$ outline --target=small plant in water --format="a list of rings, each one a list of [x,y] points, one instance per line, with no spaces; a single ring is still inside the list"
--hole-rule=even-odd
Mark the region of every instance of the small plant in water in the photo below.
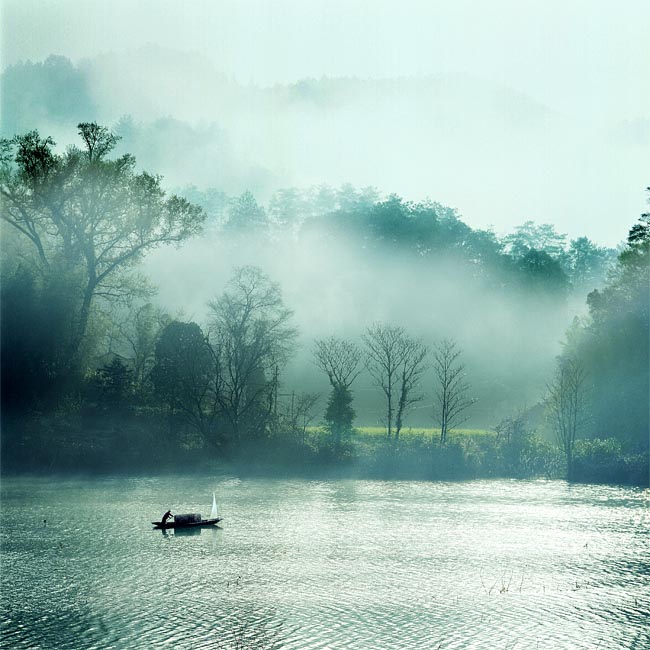
[[[251,608],[238,617],[231,633],[231,637],[225,645],[221,646],[225,650],[281,650],[286,640],[286,635],[283,622],[274,618],[274,612],[262,613]]]
[[[501,583],[502,581],[501,588],[499,589],[499,593],[508,593],[509,591],[510,585],[512,581],[512,574],[511,574],[507,584],[505,582],[505,574],[502,578]]]
[[[273,626],[267,621],[259,622],[247,622],[243,624],[235,631],[234,638],[233,650],[280,650],[283,646],[284,640],[283,636],[282,623]]]

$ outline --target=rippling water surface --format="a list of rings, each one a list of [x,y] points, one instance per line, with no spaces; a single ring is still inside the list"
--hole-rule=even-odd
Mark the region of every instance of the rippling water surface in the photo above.
[[[641,490],[598,486],[569,486],[562,482],[485,481],[462,483],[272,480],[205,477],[74,480],[7,478],[2,481],[1,645],[7,648],[172,648],[401,649],[650,649],[650,493]],[[209,513],[214,490],[224,520],[221,528],[188,535],[163,534],[149,525],[165,511]]]

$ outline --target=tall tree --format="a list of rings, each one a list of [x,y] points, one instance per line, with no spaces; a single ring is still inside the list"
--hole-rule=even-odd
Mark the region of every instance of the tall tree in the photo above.
[[[254,196],[250,191],[246,191],[240,196],[232,202],[229,212],[229,218],[225,225],[225,230],[230,233],[240,235],[249,235],[255,232],[262,233],[267,233],[269,225],[268,221],[268,217],[264,208],[258,204]]]
[[[244,430],[248,433],[263,433],[272,413],[277,387],[277,371],[289,360],[298,331],[290,324],[293,312],[284,305],[279,285],[273,281],[258,267],[247,266],[236,269],[224,293],[209,304],[210,314],[210,333],[213,347],[217,356],[221,381],[221,388],[218,396],[220,409],[235,439],[239,439]]]
[[[404,421],[405,416],[411,406],[422,400],[424,396],[418,389],[423,375],[427,368],[428,347],[421,341],[405,335],[401,343],[401,359],[398,371],[399,379],[398,383],[399,393],[395,423],[395,439],[398,440]]]
[[[64,272],[78,278],[79,298],[68,343],[69,356],[73,360],[85,337],[94,300],[99,296],[108,299],[118,298],[135,290],[128,280],[128,273],[146,252],[160,245],[180,242],[199,231],[204,217],[201,209],[174,195],[166,196],[161,186],[161,178],[145,172],[136,172],[134,158],[127,154],[114,159],[108,157],[119,139],[106,128],[94,123],[80,123],[81,148],[70,147],[62,155],[56,152],[52,138],[41,138],[37,131],[0,141],[0,193],[2,200],[1,218],[31,243],[41,271],[46,274]]]
[[[433,366],[437,382],[436,402],[434,406],[434,415],[440,427],[440,444],[445,445],[450,430],[457,427],[469,418],[467,411],[474,402],[469,396],[469,385],[465,378],[465,365],[460,360],[462,352],[454,340],[446,339],[436,345],[433,354]]]
[[[403,328],[379,323],[375,323],[367,329],[363,339],[366,351],[366,366],[385,396],[386,412],[385,420],[388,440],[392,438],[394,426],[395,440],[398,440],[406,412],[411,405],[423,398],[416,390],[426,368],[427,347],[421,342],[409,336]]]
[[[353,342],[331,336],[327,338],[315,341],[314,356],[315,363],[327,376],[332,390],[329,396],[325,415],[325,419],[333,436],[335,453],[338,453],[343,435],[351,431],[355,414],[352,405],[353,399],[351,389],[352,384],[360,373],[361,353],[357,346]]]
[[[575,358],[569,357],[559,359],[555,376],[548,386],[547,406],[552,426],[556,439],[562,450],[566,460],[568,481],[573,478],[573,462],[575,443],[578,435],[585,423],[586,411],[586,400],[585,396],[586,380],[586,374],[583,364]]]

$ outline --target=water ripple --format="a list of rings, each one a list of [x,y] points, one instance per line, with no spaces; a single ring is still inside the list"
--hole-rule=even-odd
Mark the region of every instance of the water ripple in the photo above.
[[[353,649],[632,650],[650,649],[650,523],[647,492],[608,486],[569,486],[561,482],[483,481],[459,484],[403,482],[247,480],[213,477],[49,482],[45,480],[3,479],[3,504],[0,648],[108,649],[283,648],[288,650]],[[160,533],[147,524],[168,506],[207,513],[215,490],[225,518],[222,530],[205,530],[189,536]],[[43,527],[42,520],[55,511],[58,517]]]

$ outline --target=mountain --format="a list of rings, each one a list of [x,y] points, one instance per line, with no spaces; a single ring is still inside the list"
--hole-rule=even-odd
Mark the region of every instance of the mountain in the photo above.
[[[128,53],[109,53],[75,63],[56,55],[40,63],[23,63],[7,68],[2,75],[2,135],[12,135],[35,127],[63,143],[74,142],[76,123],[93,119],[113,126],[123,136],[122,149],[134,153],[143,167],[164,175],[169,185],[213,186],[234,195],[248,188],[263,200],[279,187],[351,183],[357,187],[372,186],[416,200],[428,197],[457,208],[474,228],[492,225],[503,232],[528,219],[557,223],[573,237],[586,233],[600,243],[617,244],[625,235],[630,217],[642,210],[646,165],[647,122],[641,118],[626,125],[596,125],[584,123],[579,116],[563,115],[515,90],[493,82],[468,76],[384,79],[328,78],[301,80],[294,84],[260,87],[238,83],[201,55],[148,46]]]

